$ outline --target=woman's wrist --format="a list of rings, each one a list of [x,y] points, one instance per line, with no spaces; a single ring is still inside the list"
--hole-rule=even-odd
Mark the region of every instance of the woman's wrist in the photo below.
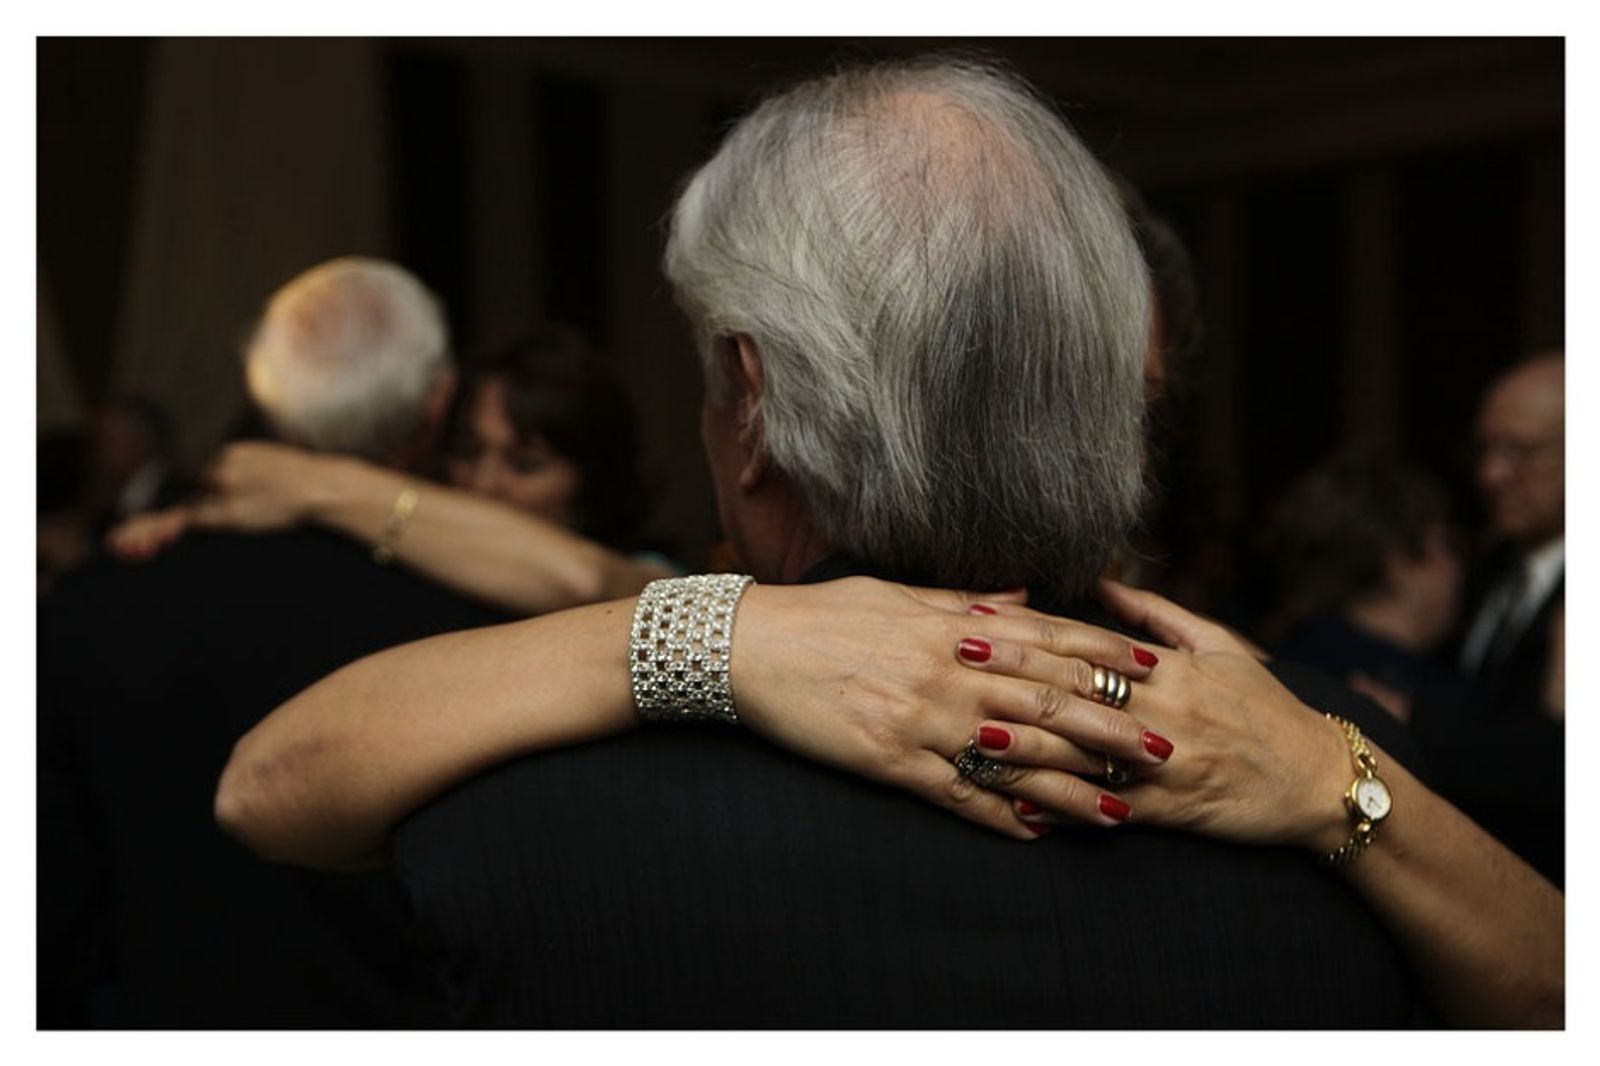
[[[781,654],[788,640],[783,633],[784,606],[792,597],[794,587],[753,583],[743,593],[736,613],[731,647],[729,679],[736,709],[742,723],[762,731],[769,719],[770,696],[781,686],[783,671]]]
[[[399,474],[374,467],[362,460],[348,456],[306,454],[295,479],[295,505],[301,520],[325,524],[338,524],[341,519],[365,510],[368,495],[372,497],[371,503],[387,514],[396,494],[410,480]]]
[[[1296,843],[1320,858],[1331,854],[1350,840],[1355,827],[1344,798],[1356,775],[1349,744],[1339,727],[1319,714],[1315,715],[1315,742],[1308,745],[1309,762],[1300,832],[1296,836]]]
[[[754,579],[747,575],[724,573],[665,578],[650,582],[638,596],[632,621],[628,659],[632,691],[637,711],[643,720],[676,722],[710,719],[738,725],[729,679],[733,625],[741,597]]]

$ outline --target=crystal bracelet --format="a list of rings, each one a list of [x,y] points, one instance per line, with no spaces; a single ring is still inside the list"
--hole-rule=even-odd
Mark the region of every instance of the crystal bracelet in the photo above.
[[[689,721],[709,719],[738,724],[729,678],[732,632],[736,608],[741,595],[754,579],[744,574],[714,574],[661,579],[650,582],[638,598],[631,631],[629,658],[634,703],[641,718],[647,721]]]

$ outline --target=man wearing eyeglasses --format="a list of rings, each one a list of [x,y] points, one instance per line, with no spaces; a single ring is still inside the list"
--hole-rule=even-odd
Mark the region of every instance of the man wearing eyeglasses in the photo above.
[[[1541,353],[1513,366],[1490,384],[1476,423],[1476,476],[1495,546],[1484,590],[1468,620],[1459,653],[1461,670],[1477,685],[1482,698],[1479,706],[1415,706],[1410,727],[1435,771],[1439,788],[1457,805],[1558,885],[1564,880],[1563,600],[1564,596],[1564,357],[1560,350]]]
[[[1492,704],[1504,710],[1545,714],[1560,719],[1563,701],[1559,683],[1551,677],[1552,651],[1559,663],[1559,646],[1552,648],[1551,631],[1562,615],[1564,575],[1564,362],[1562,352],[1548,352],[1518,364],[1494,382],[1484,400],[1477,423],[1477,479],[1494,536],[1505,543],[1509,560],[1479,605],[1462,646],[1460,666],[1479,681]]]

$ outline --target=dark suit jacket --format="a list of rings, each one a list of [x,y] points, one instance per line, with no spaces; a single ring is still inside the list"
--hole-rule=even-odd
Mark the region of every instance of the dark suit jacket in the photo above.
[[[1435,774],[1436,786],[1448,799],[1559,886],[1564,882],[1565,821],[1564,726],[1543,712],[1544,680],[1551,650],[1553,616],[1564,600],[1564,577],[1553,588],[1526,629],[1499,663],[1475,678],[1478,698],[1474,701],[1420,699],[1413,708],[1411,730]]]
[[[169,1027],[406,1025],[434,1019],[435,991],[418,961],[403,899],[391,875],[331,875],[265,863],[220,831],[211,817],[215,785],[235,741],[275,706],[335,669],[372,651],[435,633],[502,620],[494,611],[463,601],[397,568],[379,567],[361,547],[326,533],[299,532],[268,536],[195,535],[155,561],[127,566],[103,558],[65,579],[40,609],[39,964],[41,1026],[96,1024]],[[97,982],[103,988],[92,1007],[85,996]]]
[[[1005,839],[910,796],[798,758],[738,729],[702,725],[647,727],[620,738],[522,759],[482,775],[418,813],[396,834],[395,861],[448,982],[455,1022],[512,1027],[1369,1027],[1410,1025],[1420,1018],[1417,995],[1395,943],[1344,885],[1301,852],[1227,845],[1131,824],[1113,829],[1063,827],[1034,844]],[[1380,709],[1313,673],[1286,667],[1284,678],[1315,706],[1356,719],[1391,753],[1408,746]]]

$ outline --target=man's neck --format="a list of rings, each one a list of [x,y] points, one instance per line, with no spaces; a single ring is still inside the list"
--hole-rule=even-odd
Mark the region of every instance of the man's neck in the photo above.
[[[769,485],[743,501],[738,544],[741,565],[747,567],[760,581],[785,584],[798,582],[810,568],[833,550],[813,523],[801,494],[793,486],[783,483]]]

